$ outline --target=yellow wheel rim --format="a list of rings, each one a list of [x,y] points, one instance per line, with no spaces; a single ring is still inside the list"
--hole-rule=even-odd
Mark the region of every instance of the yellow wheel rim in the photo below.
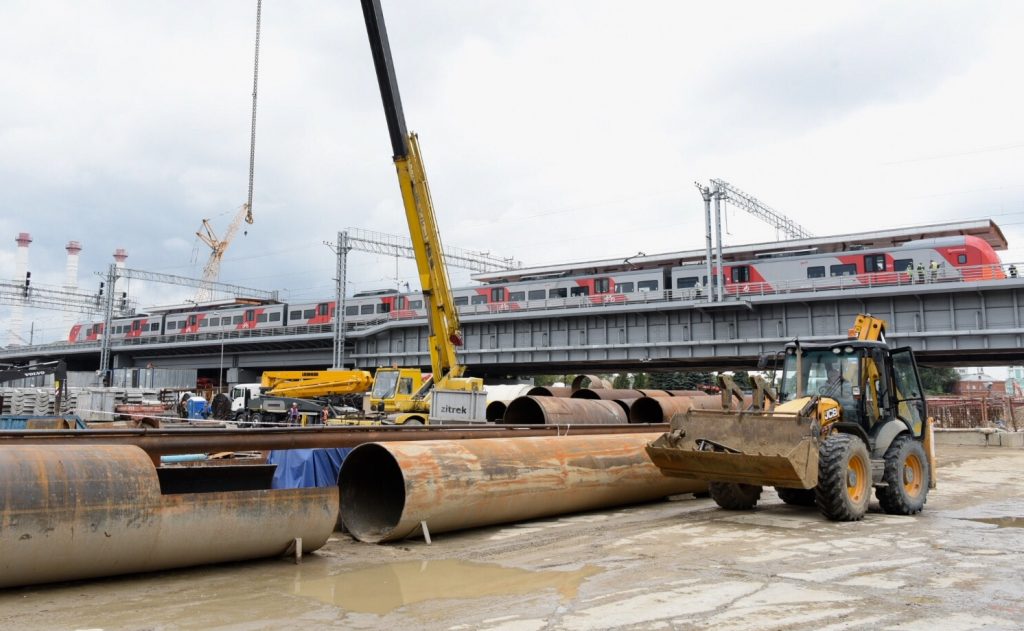
[[[919,457],[915,454],[909,454],[903,463],[902,478],[902,482],[905,492],[908,496],[915,497],[920,493],[923,487],[923,464]]]
[[[850,500],[854,503],[860,503],[867,493],[869,480],[867,464],[861,457],[855,455],[849,459],[847,474],[847,492]]]

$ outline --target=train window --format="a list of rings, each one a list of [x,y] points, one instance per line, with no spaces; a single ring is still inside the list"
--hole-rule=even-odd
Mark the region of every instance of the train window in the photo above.
[[[590,292],[589,287],[583,286],[579,286],[571,288],[570,295],[574,297],[579,296],[588,296]]]
[[[838,264],[830,266],[830,276],[835,277],[839,276],[856,275],[857,272],[855,264]]]
[[[370,314],[374,313],[374,304],[365,304],[360,307],[360,314]]]
[[[243,316],[239,315],[237,315],[232,318],[232,323],[235,324],[241,324],[243,321]]]
[[[957,259],[958,264],[967,264],[967,255],[962,253],[963,254],[958,254]]]
[[[490,293],[491,297],[490,298],[491,302],[505,302],[505,288],[492,288]]]
[[[305,319],[311,319],[315,317],[315,310],[313,309],[308,309],[303,311],[302,318]]]
[[[255,310],[249,310],[244,311],[244,318],[246,322],[251,322],[255,321]]]
[[[647,281],[639,281],[637,285],[638,291],[642,292],[653,291],[657,291],[659,288],[659,280],[649,280]]]
[[[864,255],[864,269],[866,273],[882,272],[886,271],[886,263],[884,254],[876,254],[872,255]]]
[[[268,314],[264,313],[261,313],[257,315],[257,322],[262,323],[266,323],[268,320]]]
[[[811,279],[816,278],[825,278],[825,266],[813,266],[807,268],[807,278]]]
[[[909,271],[913,269],[914,265],[913,259],[900,259],[894,260],[893,269],[898,272],[905,272]]]
[[[294,310],[289,313],[289,318],[293,320],[301,318],[302,314],[301,310]]]
[[[749,266],[733,266],[730,271],[731,281],[734,283],[746,283],[750,281]]]
[[[621,282],[616,284],[616,291],[620,293],[632,293],[634,290],[634,282]]]
[[[269,314],[269,321],[276,322],[280,321],[281,319],[281,313],[277,312],[274,312]]]
[[[158,331],[159,329],[159,323],[152,323],[150,326],[150,331]]]
[[[525,291],[514,291],[509,293],[509,302],[516,302],[525,300]]]
[[[683,277],[676,279],[676,288],[679,289],[688,288],[692,288],[696,286],[698,282],[698,277]]]
[[[598,278],[594,280],[594,292],[597,294],[604,294],[609,292],[610,288],[610,282],[608,278]]]
[[[529,290],[527,296],[529,300],[541,300],[545,299],[545,290],[541,289],[539,290]]]
[[[391,310],[391,305],[388,303],[383,303],[383,302],[376,305],[376,309],[377,313],[389,313]]]
[[[199,321],[199,327],[202,328],[206,328],[210,322],[206,319],[202,319],[204,320]]]
[[[409,309],[415,310],[422,309],[423,305],[423,300],[409,300]]]
[[[475,305],[482,304],[487,304],[487,296],[478,294],[471,297],[471,304]]]
[[[220,319],[218,318],[210,318],[209,321],[209,326],[213,327],[214,326],[219,326],[220,324]]]
[[[325,316],[329,314],[329,303],[322,303],[317,306],[317,314],[320,316]]]
[[[549,298],[563,298],[567,297],[567,292],[566,288],[556,288],[549,290],[548,295]]]
[[[359,314],[359,306],[346,306],[345,311],[345,315],[350,316]]]
[[[454,298],[454,306],[464,306],[469,304],[469,300],[467,296],[458,296]]]

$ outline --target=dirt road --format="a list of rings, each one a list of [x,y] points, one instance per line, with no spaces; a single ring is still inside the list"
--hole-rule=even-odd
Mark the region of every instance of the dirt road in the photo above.
[[[508,630],[565,629],[913,629],[1024,629],[1024,449],[947,448],[940,456],[940,484],[920,517],[885,516],[876,505],[861,523],[830,523],[813,510],[786,506],[768,489],[756,511],[738,514],[717,509],[711,500],[686,498],[655,504],[437,536],[429,547],[421,539],[388,545],[359,544],[339,534],[320,552],[298,565],[277,560],[0,592],[0,629],[283,629],[290,628]]]

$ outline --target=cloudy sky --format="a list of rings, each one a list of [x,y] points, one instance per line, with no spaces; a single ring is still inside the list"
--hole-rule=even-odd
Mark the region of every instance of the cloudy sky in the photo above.
[[[409,129],[419,132],[445,243],[485,251],[532,265],[703,247],[703,208],[692,181],[720,177],[755,195],[819,235],[989,216],[1003,227],[1012,245],[1003,260],[1024,261],[1024,89],[1019,65],[1024,57],[1024,4],[1013,2],[632,2],[591,0],[383,0]],[[0,1],[0,278],[14,277],[15,234],[32,233],[30,263],[34,284],[62,284],[66,241],[82,241],[81,285],[94,288],[117,247],[129,250],[129,267],[197,277],[208,254],[193,235],[207,217],[222,231],[247,195],[255,0],[185,1]],[[263,7],[253,224],[229,246],[220,280],[280,291],[287,301],[333,296],[334,255],[321,243],[347,227],[407,234],[359,3],[354,0],[266,0]],[[413,262],[355,252],[350,257],[349,292],[416,283]],[[737,211],[730,211],[726,244],[774,240],[775,230]],[[176,287],[136,285],[130,291],[144,305],[179,302],[192,292]],[[36,323],[36,341],[65,336],[60,314],[30,310],[24,324]],[[468,283],[468,272],[452,270],[456,285]]]

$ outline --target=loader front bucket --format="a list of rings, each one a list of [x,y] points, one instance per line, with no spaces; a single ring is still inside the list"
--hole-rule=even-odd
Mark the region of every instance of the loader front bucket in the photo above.
[[[818,468],[819,427],[815,418],[791,413],[735,412],[704,410],[693,410],[672,418],[671,430],[646,446],[646,450],[654,464],[667,476],[694,478],[711,482],[733,482],[753,485],[808,489],[817,486]]]

